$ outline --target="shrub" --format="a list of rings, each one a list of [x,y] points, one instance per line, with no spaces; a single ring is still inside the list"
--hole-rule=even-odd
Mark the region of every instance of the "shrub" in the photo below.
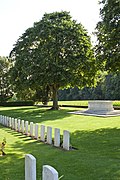
[[[12,107],[15,106],[33,106],[34,105],[34,101],[30,100],[31,101],[18,101],[4,102],[0,103],[0,106]]]

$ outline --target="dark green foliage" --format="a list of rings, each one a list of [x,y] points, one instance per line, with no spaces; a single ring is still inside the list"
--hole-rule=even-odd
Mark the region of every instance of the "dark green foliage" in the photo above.
[[[100,1],[101,7],[100,12],[101,20],[102,21],[98,22],[96,29],[97,30],[96,35],[97,33],[98,43],[96,47],[96,50],[98,63],[101,68],[105,67],[105,69],[109,71],[114,72],[120,71],[120,1],[118,0],[102,0]]]
[[[11,53],[14,64],[13,68],[11,70],[11,78],[17,92],[21,91],[23,95],[25,91],[37,90],[42,87],[49,87],[52,95],[54,109],[58,109],[57,93],[58,89],[65,87],[72,87],[77,86],[79,87],[90,86],[94,84],[95,75],[96,71],[96,67],[95,60],[90,39],[86,31],[83,26],[72,19],[68,12],[54,12],[56,13],[45,14],[40,22],[34,23],[33,27],[26,30],[24,34],[19,38],[14,48]]]
[[[0,103],[0,106],[11,107],[24,106],[33,106],[34,104],[35,103],[31,100],[32,101],[16,101],[4,102]]]
[[[8,74],[10,66],[10,61],[7,59],[9,58],[3,57],[0,56],[0,102],[4,102],[11,98],[13,95],[12,89],[9,79],[9,74]]]
[[[73,88],[66,89],[62,90],[59,90],[59,100],[97,100],[95,99],[102,100],[120,100],[120,73],[116,74],[110,74],[105,77],[105,79],[104,79],[98,83],[96,87],[92,88],[86,87],[81,90],[78,88],[77,87]]]

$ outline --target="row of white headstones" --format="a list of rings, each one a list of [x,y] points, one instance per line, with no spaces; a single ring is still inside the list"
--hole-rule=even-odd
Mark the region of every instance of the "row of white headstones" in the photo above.
[[[25,180],[36,180],[36,159],[33,155],[29,154],[26,154],[25,157]],[[58,172],[51,166],[47,165],[43,165],[42,176],[42,180],[56,180],[60,179],[58,177]]]
[[[26,135],[27,136],[29,136],[33,138],[41,141],[51,145],[53,144],[56,147],[61,147],[66,150],[70,150],[70,132],[66,130],[63,131],[63,137],[62,144],[61,146],[60,137],[60,129],[58,128],[54,128],[54,141],[53,143],[52,136],[52,127],[49,126],[45,127],[45,125],[40,125],[40,134],[39,131],[39,124],[37,123],[30,122],[22,120],[15,118],[9,117],[2,115],[0,115],[0,123],[5,126],[11,128],[11,129]],[[47,128],[47,133],[46,131]]]

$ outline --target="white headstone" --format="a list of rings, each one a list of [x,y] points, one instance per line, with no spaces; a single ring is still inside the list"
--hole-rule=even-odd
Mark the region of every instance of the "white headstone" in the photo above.
[[[54,136],[54,146],[59,147],[60,145],[60,129],[56,128],[55,127]]]
[[[45,126],[43,125],[41,125],[40,136],[40,140],[44,142],[45,140]]]
[[[65,130],[63,132],[63,149],[68,150],[69,150],[70,142],[69,143],[70,139],[70,135],[69,131]]]
[[[26,154],[28,155],[25,155],[25,180],[36,180],[36,158],[30,154]]]
[[[12,118],[12,129],[16,128],[15,127],[14,122],[14,118]]]
[[[9,126],[11,129],[11,117],[9,117]]]
[[[49,127],[48,125],[47,130],[47,142],[48,144],[52,144],[52,127]]]
[[[39,127],[37,123],[35,125],[35,139],[38,139],[38,131]]]
[[[30,136],[33,136],[33,122],[30,122]]]
[[[17,132],[17,119],[15,119],[15,129]]]
[[[25,121],[25,134],[28,135],[28,121]]]
[[[24,120],[22,120],[21,131],[23,134],[24,132]]]
[[[18,120],[18,132],[20,132],[21,124],[21,120],[19,118]]]
[[[58,180],[58,172],[52,167],[48,165],[44,165],[43,168],[42,176],[42,180]]]

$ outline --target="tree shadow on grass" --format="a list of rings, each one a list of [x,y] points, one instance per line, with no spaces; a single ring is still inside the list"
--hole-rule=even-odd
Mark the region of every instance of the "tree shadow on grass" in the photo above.
[[[83,168],[88,168],[87,171],[88,175],[89,173],[89,178],[86,177],[86,179],[109,179],[110,180],[116,179],[120,179],[120,129],[114,128],[112,129],[109,128],[105,129],[101,129],[93,131],[75,131],[75,132],[71,134],[71,144],[79,149],[77,152],[78,156],[79,166],[83,166]]]
[[[5,115],[11,117],[17,118],[29,121],[36,123],[42,123],[40,122],[51,120],[49,121],[60,119],[62,120],[63,118],[71,116],[73,114],[67,113],[71,111],[67,109],[62,109],[57,111],[55,110],[49,110],[49,108],[42,108],[34,107],[30,107],[24,108],[26,107],[19,107],[21,108],[10,109],[8,110],[6,109],[2,111],[0,111],[0,114]],[[70,110],[73,111],[73,110],[74,109]]]
[[[115,180],[120,179],[120,129],[115,128],[111,129],[109,128],[105,129],[101,129],[93,131],[80,131],[78,130],[72,133],[71,134],[71,144],[79,150],[64,151],[49,145],[44,144],[39,141],[30,139],[30,138],[23,135],[17,136],[17,132],[11,131],[6,128],[5,130],[10,136],[17,137],[17,141],[11,145],[13,152],[9,152],[7,156],[3,157],[3,162],[0,166],[5,170],[2,173],[3,177],[7,177],[11,176],[8,180],[16,180],[14,179],[20,180],[24,179],[24,158],[25,154],[31,154],[35,156],[37,161],[37,178],[41,180],[42,166],[46,164],[53,166],[59,173],[59,175],[64,175],[63,180],[80,180],[78,179],[87,180],[94,180],[98,179],[103,180],[109,179],[110,180]],[[22,173],[21,178],[20,177],[21,169]],[[16,173],[18,177],[17,179]]]

